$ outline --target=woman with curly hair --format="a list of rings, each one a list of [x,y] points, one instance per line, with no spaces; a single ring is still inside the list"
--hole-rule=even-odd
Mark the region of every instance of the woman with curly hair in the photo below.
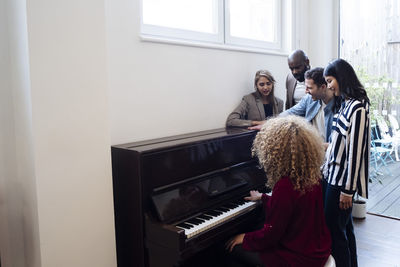
[[[282,118],[275,118],[267,121],[255,138],[252,150],[253,155],[257,156],[268,177],[267,184],[272,190],[272,195],[262,194],[257,191],[251,191],[246,200],[255,201],[262,200],[266,213],[266,218],[263,227],[256,231],[237,235],[227,242],[227,248],[230,252],[230,266],[323,266],[327,260],[330,254],[331,239],[324,219],[320,167],[323,161],[324,152],[323,141],[317,131],[305,119],[295,116],[290,116]]]

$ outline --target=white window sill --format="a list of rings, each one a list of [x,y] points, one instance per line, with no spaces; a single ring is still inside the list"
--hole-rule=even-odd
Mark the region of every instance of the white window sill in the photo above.
[[[271,55],[276,55],[281,56],[288,57],[289,53],[271,50],[257,48],[247,47],[236,46],[224,44],[207,43],[198,41],[193,41],[177,39],[172,39],[154,36],[146,35],[140,35],[141,41],[146,42],[151,42],[168,44],[175,45],[187,46],[205,48],[224,50],[243,52],[262,54]]]

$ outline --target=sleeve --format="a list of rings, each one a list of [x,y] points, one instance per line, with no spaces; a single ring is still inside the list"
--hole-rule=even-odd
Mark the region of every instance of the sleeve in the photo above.
[[[285,109],[287,110],[290,108],[289,103],[289,99],[292,97],[289,94],[289,89],[288,91],[289,83],[289,76],[287,76],[286,79],[286,96]]]
[[[285,233],[288,226],[294,210],[294,204],[292,200],[293,190],[289,191],[287,187],[277,186],[277,183],[269,200],[270,204],[267,219],[262,229],[252,232],[246,233],[242,245],[245,250],[254,251],[263,251],[279,243]],[[266,198],[262,200],[268,199]]]
[[[366,110],[363,108],[358,108],[352,115],[350,119],[350,123],[351,127],[348,137],[347,148],[348,161],[346,183],[344,189],[341,191],[346,194],[354,194],[356,190],[358,180],[362,179],[361,174],[360,170],[364,156],[365,151],[369,151],[366,148],[367,144],[365,136],[367,133],[366,128],[368,127],[367,114]]]
[[[241,102],[228,117],[226,122],[226,126],[229,127],[239,127],[252,126],[251,124],[251,120],[247,120],[248,108],[248,102],[247,102],[244,97]]]
[[[280,114],[283,110],[283,100],[282,100],[278,98],[276,98],[277,100],[277,114],[273,114],[276,115]]]
[[[263,193],[261,197],[261,202],[262,200],[263,205],[267,205],[267,204],[271,197],[272,196],[264,193]]]
[[[304,117],[306,113],[307,103],[307,95],[301,99],[299,103],[281,113],[280,116],[284,117],[285,116],[291,115],[295,115]]]

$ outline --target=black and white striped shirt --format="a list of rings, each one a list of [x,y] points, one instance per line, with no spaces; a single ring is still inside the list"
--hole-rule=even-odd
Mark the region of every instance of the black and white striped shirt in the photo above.
[[[346,99],[338,113],[334,115],[331,136],[331,141],[326,152],[326,159],[324,167],[324,177],[329,184],[341,187],[342,193],[352,195],[357,191],[359,195],[368,198],[368,193],[367,189],[368,184],[370,149],[370,124],[369,107],[368,103],[353,99]]]

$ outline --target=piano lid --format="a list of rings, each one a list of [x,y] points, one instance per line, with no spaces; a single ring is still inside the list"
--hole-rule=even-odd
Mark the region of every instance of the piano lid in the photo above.
[[[164,149],[178,145],[182,145],[191,143],[195,143],[216,138],[227,137],[244,134],[251,134],[255,135],[256,131],[249,130],[242,128],[220,128],[216,129],[196,132],[160,138],[141,141],[129,143],[118,145],[112,146],[114,147],[134,150],[138,152],[149,152],[155,150]]]

